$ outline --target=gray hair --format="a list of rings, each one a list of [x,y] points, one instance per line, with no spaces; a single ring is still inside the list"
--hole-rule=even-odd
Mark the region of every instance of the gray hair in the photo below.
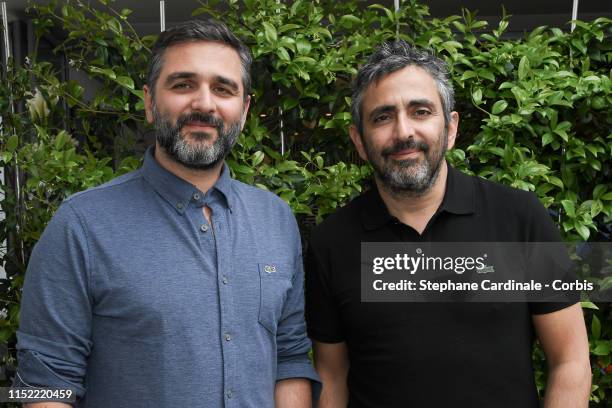
[[[414,48],[402,39],[390,42],[385,42],[371,55],[365,65],[361,67],[353,83],[352,104],[352,121],[358,128],[360,133],[363,133],[362,111],[363,97],[368,87],[390,74],[408,66],[416,66],[422,68],[432,76],[436,83],[441,101],[446,126],[451,121],[450,115],[454,107],[454,90],[449,80],[449,76],[446,64],[443,60],[437,57],[430,50]]]
[[[242,67],[242,79],[245,101],[251,90],[251,84],[250,69],[252,62],[252,57],[248,47],[229,30],[226,25],[213,19],[207,19],[205,20],[192,20],[183,22],[161,33],[158,37],[152,48],[152,56],[148,65],[147,82],[153,97],[155,96],[155,86],[161,72],[163,65],[163,57],[166,49],[173,45],[187,42],[204,41],[212,41],[222,43],[232,48],[238,53]]]

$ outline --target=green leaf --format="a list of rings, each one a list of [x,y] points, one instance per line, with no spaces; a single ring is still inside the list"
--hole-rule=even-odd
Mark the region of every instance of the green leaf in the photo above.
[[[293,16],[297,13],[298,9],[302,3],[302,0],[296,0],[292,5],[290,9],[290,15]]]
[[[554,139],[552,134],[548,132],[542,136],[542,146],[546,146],[546,145],[551,143]]]
[[[55,146],[56,150],[61,150],[69,139],[69,137],[64,129],[63,131],[59,132],[55,139]]]
[[[276,43],[277,39],[277,32],[274,26],[271,24],[267,22],[263,22],[262,24],[264,28],[264,33],[265,37],[268,42],[273,44]]]
[[[594,340],[599,340],[601,335],[601,324],[598,318],[594,313],[592,317],[591,332],[592,336]]]
[[[0,152],[0,162],[7,164],[11,161],[13,157],[13,153],[6,151],[4,152]]]
[[[299,101],[297,99],[291,98],[286,98],[283,102],[283,110],[285,110],[286,111],[291,109],[298,105]]]
[[[316,162],[319,169],[322,169],[324,165],[324,161],[322,157],[321,156],[317,156],[315,159]]]
[[[579,303],[581,303],[581,307],[584,309],[600,310],[599,309],[599,307],[593,303],[589,301],[583,301]]]
[[[495,76],[492,71],[482,68],[478,68],[477,71],[478,76],[489,80],[493,82],[495,82],[496,79]]]
[[[530,71],[530,65],[529,60],[527,56],[523,56],[520,61],[519,64],[519,68],[518,72],[519,76],[519,80],[524,80],[527,75]]]
[[[310,43],[307,39],[302,38],[298,38],[296,42],[297,50],[298,54],[308,54],[310,51],[312,47]]]
[[[610,346],[607,342],[599,341],[598,343],[592,352],[592,354],[596,355],[597,356],[608,356],[610,353]]]
[[[604,207],[602,202],[599,200],[594,200],[591,207],[590,212],[591,218],[594,218],[602,212]]]
[[[606,190],[607,186],[603,184],[599,184],[594,188],[593,193],[593,198],[595,199],[599,199],[603,194]]]
[[[316,63],[316,60],[310,57],[304,56],[299,56],[293,59],[294,62],[304,62],[313,64]]]
[[[341,25],[345,25],[348,21],[348,26],[351,27],[355,24],[361,24],[361,19],[351,14],[341,16],[339,24]]]
[[[492,108],[492,113],[496,115],[502,112],[507,108],[508,104],[505,100],[500,100],[496,102],[495,103]]]
[[[13,153],[17,148],[19,140],[17,135],[14,134],[9,137],[6,143],[5,148],[7,151]]]
[[[465,71],[459,79],[463,81],[477,76],[477,74],[475,71],[469,70],[467,71]]]
[[[571,123],[567,121],[562,121],[564,122],[559,123],[554,130],[554,134],[555,133],[560,136],[563,140],[567,142],[569,139],[567,132],[571,127]]]
[[[132,78],[125,76],[120,76],[116,78],[116,82],[127,88],[131,90],[133,90],[135,87],[134,80],[133,82]]]
[[[133,11],[130,9],[125,8],[121,10],[120,15],[125,18],[129,16]]]
[[[242,173],[240,174],[250,175],[254,173],[254,171],[251,167],[247,166],[248,165],[234,163],[231,167],[236,173]]]
[[[262,151],[258,151],[253,154],[252,162],[251,162],[253,167],[258,166],[263,160],[265,155],[264,154]]]
[[[92,66],[90,67],[89,68],[90,72],[95,73],[101,74],[109,78],[114,80],[117,78],[115,73],[112,69],[108,68],[101,68],[96,66]]]
[[[603,195],[600,199],[603,201],[611,201],[612,199],[612,191]]]
[[[565,200],[560,201],[567,215],[571,218],[575,218],[576,214],[575,213],[575,205],[573,201],[565,199]]]
[[[480,104],[482,100],[482,90],[480,89],[478,89],[471,93],[474,101],[476,105]]]
[[[585,241],[587,241],[590,235],[590,233],[589,229],[585,226],[581,224],[574,224],[575,228],[578,233],[583,239]]]
[[[276,54],[279,58],[281,60],[287,62],[291,60],[290,56],[286,49],[283,47],[279,47],[276,52]]]

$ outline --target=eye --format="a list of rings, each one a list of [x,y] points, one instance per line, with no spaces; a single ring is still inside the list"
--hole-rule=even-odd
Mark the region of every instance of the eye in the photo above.
[[[383,114],[377,115],[374,119],[373,123],[380,123],[386,121],[390,119],[390,115],[385,113]]]
[[[191,84],[186,82],[179,82],[181,83],[177,83],[172,86],[172,89],[176,89],[181,90],[188,89],[192,88]]]
[[[225,87],[221,86],[216,86],[218,87],[214,87],[213,90],[214,92],[220,95],[227,96],[235,94],[229,89]]]
[[[417,109],[414,113],[415,116],[420,117],[424,117],[430,115],[431,113],[428,109],[420,108],[421,109]]]

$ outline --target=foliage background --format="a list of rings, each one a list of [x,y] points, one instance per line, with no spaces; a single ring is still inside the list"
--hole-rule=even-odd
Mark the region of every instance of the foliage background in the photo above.
[[[463,171],[536,193],[568,241],[609,241],[612,230],[612,171],[611,20],[602,18],[589,23],[577,21],[575,30],[539,27],[517,41],[503,38],[510,17],[506,16],[493,28],[468,11],[443,19],[429,18],[427,8],[414,0],[404,1],[399,11],[358,1],[296,1],[289,5],[271,0],[226,2],[211,1],[194,4],[194,16],[209,15],[226,22],[250,47],[255,58],[253,100],[246,128],[228,160],[235,177],[275,192],[291,205],[306,236],[311,225],[360,192],[372,171],[355,157],[347,133],[350,122],[350,83],[359,65],[379,42],[399,37],[417,45],[431,48],[450,65],[461,120],[458,144],[446,158]],[[77,81],[62,81],[56,66],[33,55],[12,65],[0,87],[0,165],[6,166],[6,183],[0,205],[7,218],[0,222],[0,241],[7,239],[7,250],[2,256],[8,277],[0,282],[0,309],[5,313],[0,323],[1,364],[7,384],[15,366],[15,332],[18,327],[20,292],[30,251],[56,208],[67,195],[103,182],[138,167],[142,152],[137,143],[152,132],[144,124],[142,86],[154,36],[140,37],[129,22],[130,10],[114,10],[112,1],[97,0],[105,6],[102,12],[78,1],[71,0],[31,6],[37,37],[59,27],[67,38],[55,51],[66,56],[70,66],[100,84],[91,97]],[[597,304],[583,302],[589,333],[593,372],[592,407],[606,406],[612,392],[612,320],[609,304]],[[538,386],[542,392],[546,374],[543,356],[538,348],[533,352]],[[610,278],[599,283],[612,287]]]

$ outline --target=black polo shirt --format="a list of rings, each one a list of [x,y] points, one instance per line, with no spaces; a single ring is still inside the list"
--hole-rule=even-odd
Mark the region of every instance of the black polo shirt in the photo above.
[[[329,217],[313,231],[306,259],[306,310],[309,335],[312,339],[327,343],[347,342],[350,362],[348,381],[350,407],[483,407],[536,408],[538,404],[531,357],[534,334],[531,315],[551,312],[566,307],[571,303],[362,303],[360,288],[360,242],[420,241],[433,242],[537,242],[560,241],[560,236],[545,209],[534,194],[463,174],[449,166],[448,177],[443,202],[421,234],[390,215],[376,188],[371,189]]]

